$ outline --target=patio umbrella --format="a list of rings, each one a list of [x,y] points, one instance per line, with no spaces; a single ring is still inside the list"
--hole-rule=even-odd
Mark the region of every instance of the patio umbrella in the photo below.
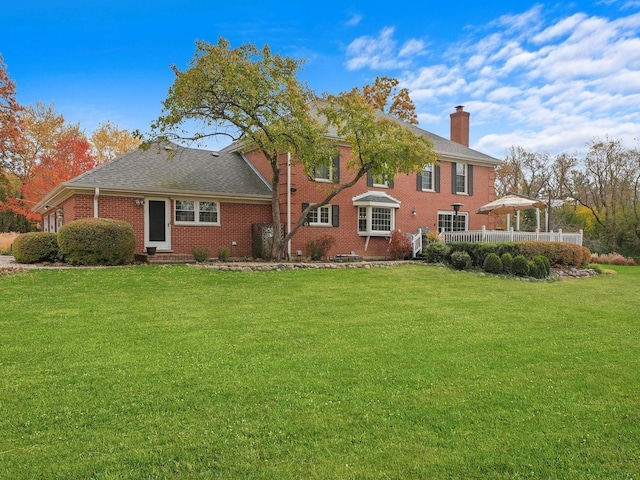
[[[544,201],[520,196],[518,195],[510,194],[482,206],[476,210],[476,214],[491,214],[495,215],[504,214],[511,214],[516,212],[516,211],[534,208],[546,208],[547,204]]]
[[[507,229],[510,229],[510,215],[519,211],[534,208],[538,209],[547,207],[546,202],[539,200],[526,197],[515,194],[510,194],[501,198],[482,206],[476,210],[476,214],[496,215],[507,214]],[[538,232],[540,228],[539,209],[536,214],[536,226]],[[519,216],[518,218],[517,230],[519,230]]]

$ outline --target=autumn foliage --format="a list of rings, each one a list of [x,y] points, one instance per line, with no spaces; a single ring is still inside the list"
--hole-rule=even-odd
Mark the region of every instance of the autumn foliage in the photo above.
[[[32,176],[24,184],[22,190],[24,198],[29,204],[36,203],[41,199],[51,190],[62,183],[94,168],[98,164],[90,152],[91,146],[86,139],[79,137],[71,137],[60,140],[55,146],[54,152],[50,155],[43,156],[38,164],[34,167]]]
[[[140,143],[126,130],[121,130],[109,122],[103,123],[94,132],[89,140],[78,124],[69,124],[62,115],[56,112],[54,106],[38,102],[34,105],[23,107],[16,101],[16,85],[9,77],[5,66],[0,55],[0,231],[29,231],[41,217],[31,210],[46,194],[60,184],[137,147]]]

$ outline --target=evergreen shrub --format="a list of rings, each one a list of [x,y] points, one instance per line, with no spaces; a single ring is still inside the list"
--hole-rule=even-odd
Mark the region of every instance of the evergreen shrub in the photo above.
[[[463,251],[456,251],[451,254],[451,265],[457,270],[466,270],[472,267],[472,261],[471,257],[467,252]]]
[[[12,246],[12,252],[14,257],[17,262],[27,264],[41,262],[54,262],[61,259],[61,254],[57,239],[56,233],[40,232],[31,232],[17,236],[14,240]]]
[[[495,253],[489,253],[485,258],[482,268],[488,273],[498,274],[502,273],[503,269],[502,261],[499,256]]]
[[[513,263],[512,267],[514,275],[525,277],[529,275],[529,264],[527,259],[522,255],[518,255],[513,259]]]
[[[429,263],[440,263],[445,262],[450,252],[450,247],[446,243],[439,241],[435,241],[437,242],[429,243],[425,248],[424,253],[425,261]]]
[[[74,221],[62,227],[58,233],[58,242],[65,260],[69,263],[76,265],[118,265],[132,263],[134,258],[135,242],[135,237],[133,229],[129,223],[122,221],[100,218],[88,218]]]
[[[507,274],[511,274],[513,270],[513,258],[511,253],[507,252],[504,252],[500,257],[503,269],[503,273]]]

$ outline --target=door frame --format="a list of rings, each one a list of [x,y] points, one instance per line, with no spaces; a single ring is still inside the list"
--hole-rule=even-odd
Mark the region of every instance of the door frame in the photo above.
[[[155,247],[160,251],[171,251],[171,202],[170,198],[152,197],[145,198],[144,219],[144,243],[145,247]],[[165,203],[165,242],[157,241],[149,241],[150,227],[149,221],[150,219],[149,209],[150,201],[161,201]]]

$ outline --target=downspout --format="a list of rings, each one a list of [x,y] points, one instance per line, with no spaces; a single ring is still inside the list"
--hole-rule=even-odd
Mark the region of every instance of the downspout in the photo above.
[[[98,210],[99,187],[95,187],[93,203],[93,214],[94,218],[98,218],[99,217]]]
[[[287,152],[287,236],[291,231],[291,159],[290,152]],[[289,239],[287,243],[287,254],[289,262],[291,259],[291,239]]]

